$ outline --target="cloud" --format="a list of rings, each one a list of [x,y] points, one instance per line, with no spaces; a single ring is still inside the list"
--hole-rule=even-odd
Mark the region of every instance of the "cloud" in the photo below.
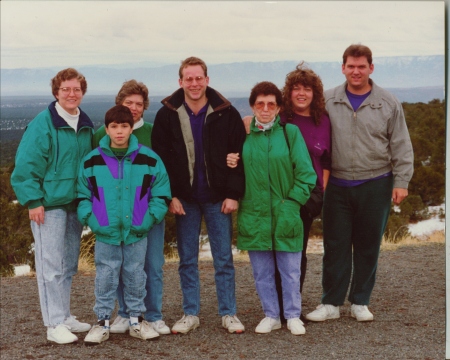
[[[444,37],[444,2],[434,1],[284,1],[272,2],[250,1],[60,1],[1,1],[1,59],[3,68],[64,66],[68,65],[75,66],[99,64],[113,64],[148,61],[167,63],[178,63],[181,59],[194,54],[203,58],[210,63],[249,61],[297,60],[301,57],[309,61],[339,61],[343,51],[349,44],[359,42],[370,46],[376,56],[428,55],[443,54],[445,50]]]

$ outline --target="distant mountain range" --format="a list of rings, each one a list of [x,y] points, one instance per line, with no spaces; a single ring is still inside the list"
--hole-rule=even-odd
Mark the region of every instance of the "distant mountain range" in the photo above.
[[[418,56],[374,58],[375,72],[370,76],[378,85],[390,89],[401,101],[410,102],[427,102],[435,98],[444,99],[445,80],[445,56],[440,54],[435,56]],[[116,93],[123,82],[134,78],[145,83],[149,88],[151,96],[163,96],[171,93],[178,88],[178,64],[157,66],[153,63],[140,62],[134,65],[110,66],[102,65],[76,68],[85,75],[88,82],[88,94],[95,95],[107,95]],[[247,97],[253,85],[260,81],[269,80],[282,87],[286,74],[294,69],[298,62],[294,61],[277,61],[275,62],[240,62],[224,64],[217,64],[208,66],[208,74],[210,78],[210,86],[216,89],[228,97]],[[34,69],[1,69],[1,96],[14,96],[46,95],[50,93],[49,81],[61,69],[49,68],[36,68]],[[312,62],[307,64],[320,76],[326,89],[339,85],[345,80],[341,72],[341,62]]]

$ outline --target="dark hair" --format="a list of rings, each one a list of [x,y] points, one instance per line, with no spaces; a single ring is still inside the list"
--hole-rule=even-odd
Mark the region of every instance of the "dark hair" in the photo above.
[[[105,117],[105,127],[107,127],[113,122],[118,124],[127,123],[132,127],[133,127],[134,123],[133,116],[130,109],[127,107],[123,105],[115,105],[115,106],[111,108],[106,112]]]
[[[150,103],[148,95],[149,93],[147,86],[141,82],[137,81],[133,79],[128,81],[124,82],[116,97],[115,101],[116,105],[122,105],[126,97],[133,95],[141,95],[143,98],[144,110],[148,109]]]
[[[313,92],[313,98],[310,107],[310,112],[315,124],[319,125],[321,116],[326,113],[325,106],[325,102],[323,92],[323,85],[321,79],[315,72],[304,65],[304,62],[302,62],[296,66],[296,69],[286,75],[285,84],[282,90],[283,100],[282,111],[286,116],[287,120],[291,121],[294,114],[291,96],[294,86],[298,85],[302,85],[306,87],[311,87]]]
[[[52,93],[56,99],[57,94],[62,82],[70,80],[75,79],[79,81],[83,96],[87,90],[87,83],[85,78],[83,75],[73,68],[68,68],[58,72],[55,77],[52,78],[50,84],[52,89]]]
[[[267,81],[263,81],[263,82],[258,83],[252,88],[251,93],[249,99],[249,103],[252,108],[256,102],[256,98],[260,95],[274,95],[276,99],[277,106],[281,106],[282,104],[282,94],[278,87],[274,84],[271,82]]]
[[[183,69],[189,66],[191,66],[200,65],[202,68],[204,72],[205,77],[207,77],[207,67],[205,62],[199,58],[195,57],[189,57],[184,60],[181,63],[179,70],[179,78],[181,79],[183,78],[183,74],[182,73]]]
[[[355,57],[366,57],[367,60],[370,66],[372,63],[372,53],[369,47],[359,44],[352,44],[344,51],[343,58],[343,63],[345,66],[347,59],[348,56]]]

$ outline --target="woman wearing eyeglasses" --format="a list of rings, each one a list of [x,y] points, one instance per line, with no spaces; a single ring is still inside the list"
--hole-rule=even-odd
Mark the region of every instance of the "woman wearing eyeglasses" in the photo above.
[[[316,176],[304,141],[298,127],[290,124],[282,125],[278,114],[282,103],[282,93],[272,82],[260,82],[252,89],[249,100],[254,116],[250,125],[250,132],[244,144],[242,158],[244,164],[246,184],[245,194],[240,203],[238,215],[238,249],[247,250],[251,261],[256,288],[264,311],[265,317],[255,329],[255,333],[268,333],[281,328],[279,303],[275,281],[275,268],[279,270],[282,280],[282,300],[284,307],[284,316],[288,321],[287,325],[292,334],[299,335],[306,333],[301,320],[300,265],[303,243],[303,225],[299,215],[300,207],[307,201],[316,182]]]
[[[18,199],[21,204],[28,207],[35,244],[35,263],[41,309],[44,324],[47,328],[47,339],[60,344],[76,342],[79,338],[73,333],[89,331],[90,324],[80,322],[70,313],[70,297],[72,278],[77,272],[82,226],[78,221],[76,210],[76,181],[81,159],[90,152],[93,127],[91,120],[79,107],[87,88],[87,83],[83,75],[71,67],[59,72],[51,81],[52,93],[56,100],[34,118],[27,126],[16,153],[15,168],[11,176],[11,183]]]

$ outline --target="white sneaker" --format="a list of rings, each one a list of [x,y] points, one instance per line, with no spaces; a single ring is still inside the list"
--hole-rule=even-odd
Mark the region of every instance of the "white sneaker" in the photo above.
[[[327,304],[320,304],[314,311],[306,315],[306,319],[317,322],[323,321],[331,319],[336,319],[340,317],[339,306],[335,306]]]
[[[59,344],[64,344],[73,343],[78,341],[78,337],[71,332],[70,331],[68,326],[64,324],[59,324],[59,325],[52,327],[48,327],[47,330],[47,340],[55,342]]]
[[[288,330],[290,330],[293,335],[302,335],[306,333],[306,332],[303,322],[298,318],[287,319],[287,326]]]
[[[118,315],[110,327],[110,332],[113,333],[125,333],[129,328],[129,319],[127,318],[122,317],[119,315]]]
[[[160,336],[158,332],[156,332],[148,322],[140,319],[141,321],[142,322],[131,324],[129,327],[129,334],[133,337],[135,337],[144,340],[156,339]]]
[[[90,331],[91,325],[87,323],[83,323],[77,320],[75,316],[71,315],[71,316],[67,318],[64,322],[64,326],[65,325],[69,326],[69,330],[73,333],[84,332]]]
[[[258,333],[262,334],[269,333],[273,330],[276,330],[281,328],[281,322],[279,318],[275,319],[276,318],[265,317],[258,325],[255,329],[255,332]]]
[[[171,333],[170,329],[165,323],[163,320],[158,320],[154,322],[149,322],[149,323],[151,326],[158,334],[163,335],[169,334]]]
[[[237,317],[236,315],[230,316],[231,315],[226,315],[222,317],[222,326],[226,329],[227,329],[229,333],[242,333],[245,331],[245,327]]]
[[[351,316],[355,318],[356,318],[356,320],[361,322],[368,321],[373,321],[374,317],[372,313],[369,311],[367,306],[365,305],[360,305],[352,304],[351,307]]]
[[[177,334],[177,333],[181,333],[185,334],[192,330],[196,329],[199,325],[200,324],[199,319],[197,316],[189,315],[184,315],[181,319],[176,322],[172,328],[172,333]]]
[[[86,336],[83,342],[87,345],[97,345],[104,341],[105,341],[109,338],[110,328],[109,326],[104,326],[104,321],[102,321],[92,327],[88,334]]]

